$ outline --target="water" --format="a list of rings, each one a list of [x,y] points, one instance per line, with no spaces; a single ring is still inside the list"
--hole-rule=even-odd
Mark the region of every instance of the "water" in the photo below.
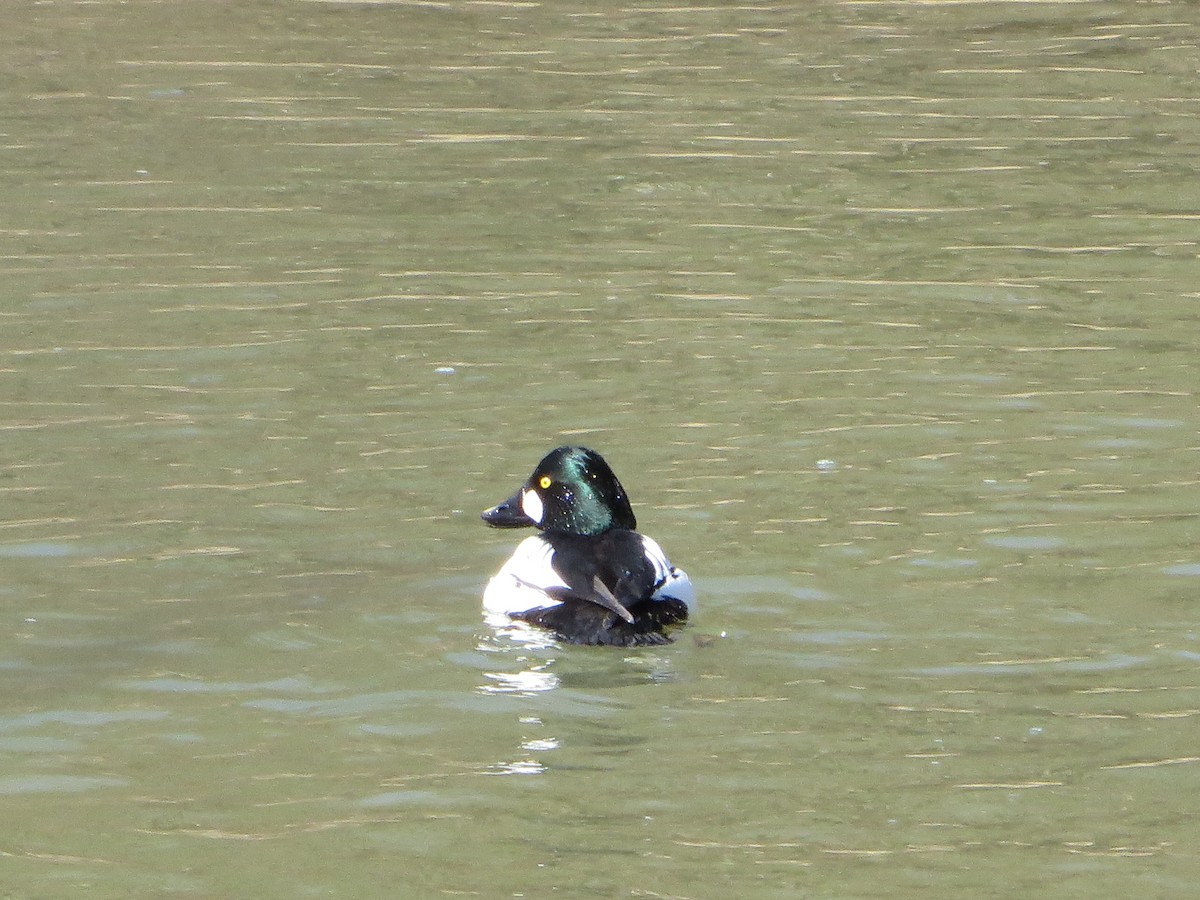
[[[7,17],[1,152],[4,286],[0,295],[0,588],[8,621],[0,647],[4,887],[11,896],[845,896],[1183,896],[1198,878],[1196,541],[1196,12],[1186,3],[834,3],[742,6],[308,3],[224,6],[133,2],[30,6]],[[633,652],[514,644],[482,625],[480,590],[516,540],[477,521],[549,448],[569,440],[600,448],[627,486],[641,523],[698,585],[701,612],[673,646]]]

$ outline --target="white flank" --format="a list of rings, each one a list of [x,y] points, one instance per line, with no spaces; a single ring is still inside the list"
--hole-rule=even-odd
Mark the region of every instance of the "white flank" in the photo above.
[[[483,597],[483,605],[487,612],[507,615],[520,613],[535,609],[556,606],[561,602],[545,592],[550,588],[567,588],[565,583],[550,565],[554,550],[539,534],[525,539],[496,575],[488,582]]]
[[[692,613],[696,611],[696,600],[695,591],[690,579],[684,571],[672,565],[656,541],[644,535],[639,535],[642,541],[646,557],[655,568],[656,578],[662,584],[653,595],[656,600],[668,597],[683,602]]]

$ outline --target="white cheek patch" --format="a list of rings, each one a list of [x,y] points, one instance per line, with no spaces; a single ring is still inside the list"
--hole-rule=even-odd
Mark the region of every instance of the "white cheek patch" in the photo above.
[[[523,512],[537,524],[541,524],[544,512],[543,504],[540,498],[536,492],[532,490],[526,490],[522,496],[521,504]]]

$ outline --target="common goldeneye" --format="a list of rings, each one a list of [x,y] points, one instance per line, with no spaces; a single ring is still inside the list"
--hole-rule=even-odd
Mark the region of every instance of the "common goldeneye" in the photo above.
[[[670,563],[656,541],[635,532],[636,520],[623,487],[600,454],[585,447],[565,446],[549,452],[514,496],[481,514],[484,521],[494,527],[537,526],[539,533],[524,540],[488,584],[483,595],[484,610],[492,616],[506,617],[548,629],[569,643],[632,646],[670,643],[664,628],[685,620],[696,599],[688,576]]]

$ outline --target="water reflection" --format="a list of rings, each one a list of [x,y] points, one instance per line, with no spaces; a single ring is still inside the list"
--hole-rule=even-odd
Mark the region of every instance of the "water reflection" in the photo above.
[[[554,690],[561,685],[561,679],[550,669],[556,661],[554,657],[540,658],[517,652],[524,650],[543,650],[554,647],[555,643],[544,631],[520,622],[512,622],[505,617],[493,617],[488,623],[494,627],[494,636],[479,643],[478,650],[496,656],[498,661],[509,658],[520,667],[515,671],[490,671],[482,673],[486,681],[476,689],[485,695],[507,695],[532,696]],[[481,768],[482,775],[527,775],[544,773],[548,767],[535,755],[559,748],[560,740],[554,737],[524,737],[518,748],[527,755],[511,760],[502,760]],[[533,715],[519,715],[518,721],[523,728],[544,728],[542,717]]]
[[[481,773],[491,775],[517,775],[544,774],[553,767],[548,755],[572,743],[572,767],[578,765],[577,757],[582,754],[611,754],[615,746],[624,749],[645,744],[649,736],[623,718],[619,724],[608,722],[612,714],[638,708],[633,700],[628,706],[619,702],[614,691],[675,683],[679,677],[672,651],[649,652],[644,648],[621,654],[610,648],[575,647],[563,649],[539,630],[524,626],[511,630],[502,626],[477,643],[477,650],[486,655],[476,693],[490,698],[520,699],[516,711],[519,739],[515,753],[479,768]]]
[[[482,774],[493,775],[535,775],[545,773],[546,767],[535,759],[525,759],[508,762],[498,763],[484,770]]]
[[[536,666],[529,669],[514,673],[497,672],[493,673],[484,673],[484,677],[491,680],[491,683],[480,685],[479,690],[485,693],[511,693],[526,694],[552,690],[560,685],[560,679],[554,674],[545,670],[546,666]]]
[[[545,649],[557,646],[557,642],[550,632],[521,621],[511,619],[506,615],[495,613],[485,613],[485,624],[492,628],[496,645],[482,645],[478,648],[485,651],[495,649],[497,645],[511,644],[532,649]]]

